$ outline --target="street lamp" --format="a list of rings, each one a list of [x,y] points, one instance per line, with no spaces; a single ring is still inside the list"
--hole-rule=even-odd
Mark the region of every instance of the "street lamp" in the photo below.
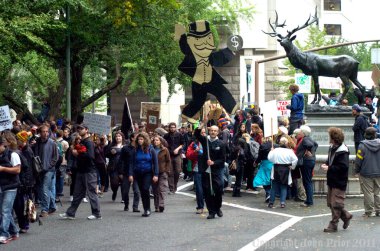
[[[250,100],[251,102],[250,93],[250,86],[252,81],[251,78],[250,71],[251,73],[252,58],[245,58],[246,70],[246,79],[247,95],[247,102],[249,107],[250,105]]]

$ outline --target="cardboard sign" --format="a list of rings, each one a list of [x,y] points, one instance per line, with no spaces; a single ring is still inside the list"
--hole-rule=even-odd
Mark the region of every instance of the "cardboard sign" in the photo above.
[[[147,113],[147,123],[146,128],[147,132],[153,132],[157,127],[158,129],[159,121],[159,113],[158,111],[154,111],[148,110]]]
[[[147,111],[155,111],[160,112],[161,103],[157,102],[141,102],[140,119],[147,119]]]
[[[296,73],[295,76],[295,84],[299,86],[299,93],[310,93],[311,91],[311,76],[308,76],[302,73]]]
[[[291,101],[290,100],[286,100],[284,101],[277,101],[277,104],[278,116],[288,116],[289,118],[290,114],[290,110],[287,109],[286,106],[291,104]]]
[[[8,105],[4,106],[1,106],[0,109],[0,131],[2,131],[8,129],[12,129],[12,122],[10,114],[9,107]]]
[[[102,115],[90,113],[84,113],[84,118],[83,123],[88,125],[87,126],[89,127],[89,132],[95,133],[101,135],[107,135],[110,133],[111,127],[111,116],[106,115]]]
[[[271,100],[273,101],[265,102],[263,107],[262,108],[263,117],[264,129],[264,137],[269,137],[275,134],[277,134],[278,130],[277,110],[277,105],[276,100]]]

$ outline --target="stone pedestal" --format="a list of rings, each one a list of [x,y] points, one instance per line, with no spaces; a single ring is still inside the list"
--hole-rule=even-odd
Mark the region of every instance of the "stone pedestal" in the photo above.
[[[328,128],[331,127],[338,127],[342,129],[345,135],[345,143],[348,147],[350,151],[350,160],[349,183],[347,189],[347,194],[361,194],[360,186],[357,178],[352,177],[354,165],[355,155],[354,138],[352,129],[355,119],[352,115],[352,110],[351,106],[330,106],[308,105],[305,110],[306,121],[308,126],[311,128],[311,138],[317,142],[319,146],[316,153],[316,165],[314,171],[314,176],[313,178],[315,194],[323,194],[327,193],[326,177],[326,173],[320,169],[320,165],[326,161],[329,147],[330,145],[329,141]],[[367,108],[363,108],[365,113],[369,112]]]

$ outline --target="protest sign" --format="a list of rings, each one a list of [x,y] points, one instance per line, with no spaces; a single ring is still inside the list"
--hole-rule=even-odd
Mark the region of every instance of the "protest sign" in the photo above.
[[[0,109],[0,131],[2,131],[8,129],[12,129],[12,122],[10,114],[9,107],[8,105],[4,106],[1,106]]]
[[[84,119],[83,123],[87,125],[89,129],[89,132],[95,133],[101,135],[107,135],[110,133],[111,127],[111,116],[91,113],[84,113]]]

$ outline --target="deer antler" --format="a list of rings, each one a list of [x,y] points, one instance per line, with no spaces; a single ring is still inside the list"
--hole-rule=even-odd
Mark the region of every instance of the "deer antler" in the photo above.
[[[309,17],[305,23],[305,24],[300,27],[298,26],[294,29],[291,31],[288,30],[287,33],[288,31],[287,37],[289,38],[296,32],[311,25],[311,24],[316,23],[318,24],[317,10],[317,6],[315,9],[315,13],[312,20],[309,19],[311,19],[311,15],[309,15]]]
[[[277,36],[282,39],[284,37],[281,34],[277,33],[276,29],[279,27],[281,27],[281,28],[286,26],[285,21],[286,23],[286,19],[282,24],[278,24],[278,14],[276,10],[275,14],[276,12],[276,18],[274,23],[272,25],[271,20],[270,18],[269,20],[269,24],[273,32],[268,32],[262,31],[266,34],[272,37],[276,37]]]

